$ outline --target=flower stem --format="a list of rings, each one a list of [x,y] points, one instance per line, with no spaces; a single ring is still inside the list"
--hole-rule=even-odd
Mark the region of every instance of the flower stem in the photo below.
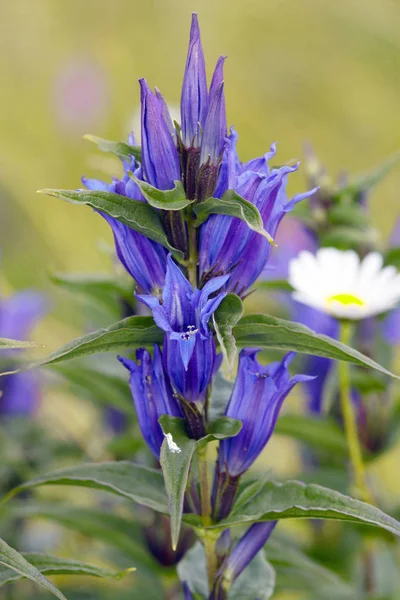
[[[208,574],[209,589],[212,590],[217,569],[217,559],[215,549],[215,538],[213,534],[206,529],[211,523],[211,499],[208,472],[207,451],[207,446],[206,446],[200,450],[199,449],[198,458],[200,481],[201,509],[204,529],[203,532],[203,539],[206,557]]]
[[[189,255],[187,262],[188,278],[193,288],[197,287],[197,266],[198,260],[197,237],[197,230],[193,226],[189,219],[188,223],[188,227]]]
[[[362,500],[371,503],[372,497],[366,482],[365,469],[363,462],[361,447],[357,429],[357,424],[354,409],[351,398],[351,393],[350,372],[349,363],[344,361],[339,361],[338,366],[339,376],[341,407],[350,460],[352,465],[356,488]],[[340,328],[340,341],[348,346],[351,338],[351,324],[347,321],[341,321]]]

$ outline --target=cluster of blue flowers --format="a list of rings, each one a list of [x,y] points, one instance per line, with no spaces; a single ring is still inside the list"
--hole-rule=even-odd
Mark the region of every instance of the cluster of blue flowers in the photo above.
[[[188,434],[197,440],[207,434],[211,383],[223,360],[218,353],[211,318],[229,291],[243,298],[266,267],[271,247],[268,240],[238,218],[222,214],[214,214],[198,228],[193,227],[190,212],[164,210],[162,214],[163,224],[171,245],[181,251],[183,259],[179,265],[164,247],[109,216],[103,215],[112,228],[118,257],[136,283],[138,299],[150,309],[156,323],[165,333],[162,349],[156,345],[152,355],[145,349],[137,350],[136,359],[119,358],[130,373],[130,385],[141,431],[151,451],[159,460],[163,434],[158,419],[165,414],[184,418]],[[275,155],[275,145],[263,156],[242,164],[237,153],[237,135],[233,128],[227,132],[223,74],[225,57],[219,58],[209,88],[197,17],[194,13],[181,98],[181,124],[173,124],[166,103],[158,90],[152,91],[144,79],[140,79],[142,160],[140,164],[134,157],[123,162],[124,174],[110,183],[86,178],[82,180],[88,189],[111,192],[145,202],[140,186],[141,180],[163,191],[174,189],[177,181],[183,184],[187,198],[197,204],[211,198],[221,198],[230,189],[257,207],[267,232],[273,237],[284,215],[311,192],[288,199],[286,193],[287,178],[298,166],[274,168],[268,164]],[[282,403],[296,383],[310,379],[302,374],[291,378],[288,369],[293,352],[281,361],[264,367],[256,360],[256,349],[246,349],[241,352],[236,381],[224,415],[243,421],[239,436],[223,440],[220,444],[212,496],[213,518],[218,520],[229,514],[240,477],[252,465],[267,443],[274,429]],[[270,535],[273,524],[257,524],[245,538],[246,551],[242,552],[243,540],[219,567],[218,582],[229,572],[231,580],[235,579]],[[223,589],[216,583],[213,597],[222,599]],[[132,133],[128,143],[135,143]],[[192,272],[187,269],[191,260]]]

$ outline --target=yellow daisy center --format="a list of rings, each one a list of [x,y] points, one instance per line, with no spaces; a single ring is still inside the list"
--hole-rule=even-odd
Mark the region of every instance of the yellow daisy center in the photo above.
[[[366,303],[363,300],[356,296],[352,294],[339,294],[331,296],[327,299],[327,303],[338,302],[344,305],[349,305],[353,304],[355,305],[362,306]]]

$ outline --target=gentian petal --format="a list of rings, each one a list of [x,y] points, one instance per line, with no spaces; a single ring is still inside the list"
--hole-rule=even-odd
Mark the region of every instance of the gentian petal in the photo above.
[[[164,190],[173,189],[175,180],[180,180],[180,167],[178,154],[173,137],[163,115],[163,106],[158,98],[150,89],[145,79],[140,79],[142,114],[141,112],[142,128],[142,163],[145,177],[149,183],[159,189]]]
[[[200,32],[196,12],[192,16],[189,46],[181,97],[181,123],[183,142],[187,148],[200,146],[200,131],[199,127],[204,128],[205,123],[208,110],[208,95],[205,64],[204,56],[200,36]]]

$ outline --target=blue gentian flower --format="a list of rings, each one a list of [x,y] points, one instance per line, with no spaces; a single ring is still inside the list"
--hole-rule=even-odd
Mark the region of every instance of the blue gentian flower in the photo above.
[[[47,302],[43,296],[33,291],[22,291],[0,302],[0,335],[7,338],[21,340],[27,339],[36,322],[43,317],[47,309]],[[40,378],[35,371],[28,371],[22,373],[1,378],[0,383],[0,390],[2,394],[0,400],[0,415],[25,416],[32,415],[36,409],[39,403],[41,392]],[[2,352],[1,359],[12,366],[14,351]]]
[[[154,94],[150,89],[145,79],[140,79],[141,95],[141,120],[142,162],[145,179],[156,188],[163,190],[173,189],[175,181],[180,181],[181,177],[180,164],[177,150],[168,119],[166,121],[167,111],[166,106],[160,93]]]
[[[167,252],[164,247],[130,228],[119,221],[105,214],[101,213],[111,227],[113,232],[117,254],[119,259],[127,271],[133,278],[141,291],[148,294],[157,293],[162,289],[165,279]],[[124,161],[124,174],[121,180],[114,177],[111,184],[95,179],[83,177],[82,181],[89,190],[97,190],[115,193],[137,200],[145,201],[138,186],[128,175],[128,171],[132,171],[138,179],[143,180],[142,166],[138,166],[133,157],[130,162]]]
[[[266,366],[261,365],[256,358],[258,350],[246,349],[240,353],[238,372],[232,394],[226,409],[225,415],[242,421],[242,428],[237,436],[221,440],[219,456],[219,467],[222,472],[226,471],[233,477],[237,477],[249,469],[264,448],[272,434],[283,402],[289,393],[297,383],[307,381],[310,377],[306,375],[295,375],[292,379],[287,368],[296,353],[289,352],[281,362],[276,362]]]
[[[165,414],[181,418],[182,413],[175,398],[169,381],[165,374],[159,347],[155,344],[153,359],[146,349],[139,349],[136,353],[136,361],[119,356],[120,361],[130,372],[130,386],[140,429],[145,440],[153,454],[159,459],[160,451],[164,436],[160,425],[158,421],[159,417]]]
[[[253,524],[236,544],[221,566],[217,574],[214,588],[209,600],[226,600],[227,596],[226,587],[230,587],[266,543],[277,523],[275,520],[270,522],[260,523]]]
[[[274,430],[282,404],[289,393],[297,383],[309,381],[310,377],[306,375],[295,375],[292,379],[287,368],[296,353],[288,353],[281,362],[276,362],[266,366],[261,365],[256,359],[257,349],[245,349],[240,352],[238,371],[233,390],[225,412],[226,416],[240,420],[243,427],[237,436],[222,440],[219,447],[219,452],[213,490],[213,505],[214,517],[218,520],[224,518],[229,514],[236,492],[240,476],[251,467],[266,445]]]
[[[201,357],[197,355],[195,351],[198,344],[207,352],[212,348],[208,341],[213,337],[208,325],[210,319],[227,293],[219,293],[210,299],[226,282],[230,276],[224,276],[215,278],[206,284],[202,290],[194,289],[170,256],[169,255],[165,283],[162,293],[162,302],[154,296],[139,295],[138,298],[151,309],[157,325],[166,332],[166,345],[171,353],[176,353],[178,358],[174,364],[180,372],[189,370],[191,362],[197,362]],[[182,387],[182,381],[179,373],[172,370],[168,373],[177,391]],[[181,369],[177,366],[181,363]],[[204,355],[204,360],[208,363]],[[198,368],[202,368],[199,363]]]
[[[269,257],[271,246],[265,238],[253,231],[241,220],[223,215],[212,215],[200,230],[199,252],[200,274],[203,282],[216,275],[229,273],[230,277],[225,289],[241,295],[254,283],[266,266]],[[228,189],[232,189],[257,207],[260,213],[266,230],[273,238],[284,215],[292,210],[299,201],[313,194],[315,190],[297,195],[289,201],[285,191],[288,174],[297,171],[298,165],[269,170],[268,161],[275,155],[275,145],[271,146],[271,151],[262,157],[243,164],[239,161],[236,150],[237,136],[233,129],[227,143],[215,192],[215,197],[221,197]]]

